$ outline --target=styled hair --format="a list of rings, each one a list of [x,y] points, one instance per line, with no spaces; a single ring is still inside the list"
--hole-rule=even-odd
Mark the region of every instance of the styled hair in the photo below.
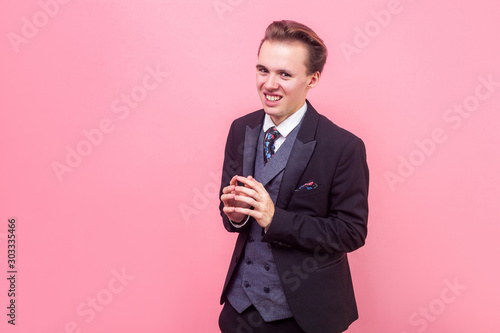
[[[321,73],[325,65],[328,52],[326,46],[321,38],[310,28],[298,22],[290,20],[273,21],[267,28],[265,32],[265,35],[260,44],[258,51],[259,55],[263,43],[266,41],[287,43],[300,42],[308,49],[308,58],[306,62],[306,66],[309,75],[317,72]]]

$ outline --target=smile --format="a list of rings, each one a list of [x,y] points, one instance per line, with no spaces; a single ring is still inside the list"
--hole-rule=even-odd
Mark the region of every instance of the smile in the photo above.
[[[283,98],[280,96],[274,96],[268,95],[266,94],[265,96],[268,101],[279,101],[279,100]]]

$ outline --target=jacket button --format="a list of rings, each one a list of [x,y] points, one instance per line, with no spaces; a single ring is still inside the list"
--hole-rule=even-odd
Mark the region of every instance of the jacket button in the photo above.
[[[270,292],[270,288],[268,287],[264,287],[263,289],[265,293],[269,293]]]
[[[252,264],[252,262],[249,258],[248,260],[247,258],[246,263],[248,265]]]
[[[269,272],[270,268],[269,264],[265,264],[265,265],[264,267],[267,272],[268,270]]]

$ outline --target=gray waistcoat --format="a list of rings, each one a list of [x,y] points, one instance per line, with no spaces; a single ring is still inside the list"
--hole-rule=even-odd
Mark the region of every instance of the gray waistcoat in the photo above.
[[[232,306],[240,313],[253,304],[266,322],[292,317],[292,314],[288,306],[272,254],[270,244],[261,241],[263,229],[252,217],[247,223],[251,223],[251,229],[245,247],[245,256],[238,266],[228,293],[228,299]],[[264,131],[260,133],[256,153],[254,178],[264,185],[274,203],[276,202],[284,170],[301,124],[299,124],[287,137],[273,157],[269,161],[264,167],[263,146]]]

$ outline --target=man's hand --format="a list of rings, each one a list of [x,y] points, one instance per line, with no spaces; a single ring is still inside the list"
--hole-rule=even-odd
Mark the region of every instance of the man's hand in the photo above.
[[[245,177],[237,176],[236,180],[244,184],[246,186],[235,186],[233,199],[239,204],[232,208],[234,212],[243,215],[241,216],[248,215],[252,217],[257,221],[259,225],[267,230],[273,218],[275,210],[274,204],[267,191],[263,185],[255,180],[252,176]],[[253,206],[253,209],[248,208]]]
[[[231,180],[229,186],[223,187],[223,194],[221,195],[221,199],[224,204],[223,211],[231,221],[238,223],[244,219],[247,214],[244,214],[240,212],[235,211],[237,207],[245,208],[249,208],[251,206],[244,202],[235,200],[235,197],[238,196],[244,195],[243,193],[239,192],[235,189],[237,186],[237,180],[238,176],[236,174]]]

